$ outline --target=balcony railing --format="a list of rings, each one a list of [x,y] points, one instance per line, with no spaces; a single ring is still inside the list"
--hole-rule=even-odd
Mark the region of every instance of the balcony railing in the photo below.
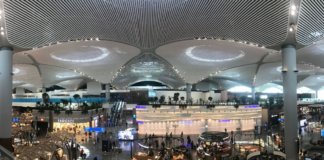
[[[10,152],[6,149],[4,147],[0,146],[0,160],[15,160],[15,159],[11,152]]]

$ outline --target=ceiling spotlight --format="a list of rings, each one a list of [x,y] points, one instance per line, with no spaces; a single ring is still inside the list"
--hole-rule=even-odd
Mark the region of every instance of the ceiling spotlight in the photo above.
[[[94,39],[97,41],[99,41],[99,38],[97,37]]]
[[[290,26],[289,31],[292,32],[294,31],[292,30],[294,30],[292,26]]]
[[[5,32],[1,31],[1,35],[4,35],[4,33]]]

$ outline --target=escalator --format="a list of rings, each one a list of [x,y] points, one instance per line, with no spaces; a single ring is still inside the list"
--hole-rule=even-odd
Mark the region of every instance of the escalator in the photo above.
[[[111,126],[117,126],[119,123],[120,118],[121,120],[123,110],[126,105],[126,103],[121,101],[117,102],[116,101],[113,105],[112,110],[111,108],[111,113],[110,118],[111,116],[110,123],[111,124],[113,125]]]

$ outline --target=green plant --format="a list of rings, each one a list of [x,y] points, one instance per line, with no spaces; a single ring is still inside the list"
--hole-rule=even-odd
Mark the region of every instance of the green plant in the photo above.
[[[166,96],[162,95],[159,100],[160,105],[161,104],[165,103],[165,97]]]
[[[239,107],[239,104],[235,104],[234,107],[236,109],[240,108]]]
[[[54,110],[55,115],[56,114],[60,114],[60,110]]]
[[[174,93],[174,95],[173,100],[177,103],[179,99],[180,93],[176,92],[178,93]]]
[[[88,114],[88,110],[84,109],[84,111],[83,109],[81,113],[84,114]]]
[[[155,108],[160,108],[162,106],[159,104],[153,104],[152,107]]]
[[[44,108],[39,108],[38,112],[42,114],[46,111],[45,110]]]
[[[65,113],[68,114],[68,115],[73,113],[73,111],[71,110],[66,110]]]

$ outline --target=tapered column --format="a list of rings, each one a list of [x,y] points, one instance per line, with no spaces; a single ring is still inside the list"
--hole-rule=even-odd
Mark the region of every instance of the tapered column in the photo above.
[[[42,102],[44,105],[45,103],[45,101],[43,96],[46,92],[46,88],[44,87],[43,86],[41,90],[42,94],[42,99],[43,97]]]
[[[110,84],[109,83],[105,85],[105,89],[106,101],[109,102],[110,100]]]
[[[191,94],[192,85],[188,83],[186,85],[186,102],[189,103],[190,103],[191,99],[192,99]]]
[[[252,93],[252,98],[253,104],[257,103],[254,101],[256,101],[255,96],[255,86],[253,86],[251,87]]]
[[[285,136],[285,145],[286,159],[289,160],[298,160],[297,139],[298,126],[297,111],[297,78],[296,55],[296,50],[295,46],[291,45],[286,45],[282,47],[282,62],[283,60],[282,69],[283,80],[284,100],[284,116],[285,130],[284,128]]]
[[[12,57],[13,53],[11,48],[3,47],[1,48],[0,49],[0,99],[0,124],[1,122],[0,129],[0,145],[6,148],[11,151],[13,150],[12,147],[11,127],[12,115]]]

